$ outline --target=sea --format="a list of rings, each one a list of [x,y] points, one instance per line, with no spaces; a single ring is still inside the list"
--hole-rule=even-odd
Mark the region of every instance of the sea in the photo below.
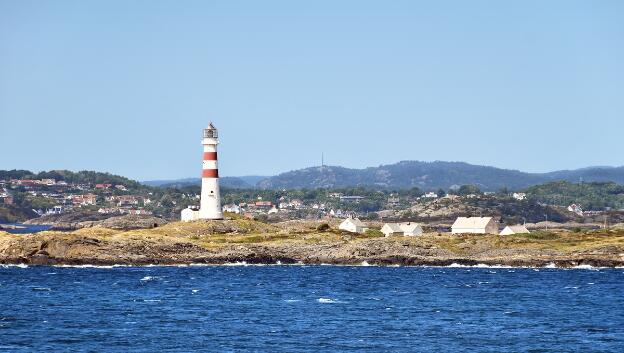
[[[30,224],[12,223],[7,224],[0,224],[0,225],[15,226],[15,228],[0,229],[3,231],[14,234],[20,234],[35,233],[47,230],[52,227],[49,225],[36,225]]]
[[[405,267],[284,265],[254,266],[236,264],[230,266],[127,267],[52,267],[0,266],[0,352],[624,352],[624,269],[583,268],[569,269],[484,267]]]

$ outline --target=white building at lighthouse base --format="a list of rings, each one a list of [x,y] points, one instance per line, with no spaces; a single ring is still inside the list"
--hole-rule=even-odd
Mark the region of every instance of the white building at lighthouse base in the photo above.
[[[182,210],[181,213],[181,221],[187,222],[192,221],[198,220],[199,218],[199,210],[193,209],[191,205],[187,208]]]

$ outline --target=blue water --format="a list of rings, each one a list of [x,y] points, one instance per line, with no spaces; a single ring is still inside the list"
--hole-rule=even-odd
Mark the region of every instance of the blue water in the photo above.
[[[51,226],[49,225],[34,225],[26,224],[14,223],[13,223],[7,225],[11,225],[18,226],[24,228],[12,229],[3,229],[1,230],[9,233],[18,234],[35,233],[47,230],[51,228]]]
[[[35,267],[28,268],[0,267],[0,352],[359,352],[624,352],[624,269],[581,270],[484,268],[412,268],[301,266],[219,266],[213,267],[81,268]]]

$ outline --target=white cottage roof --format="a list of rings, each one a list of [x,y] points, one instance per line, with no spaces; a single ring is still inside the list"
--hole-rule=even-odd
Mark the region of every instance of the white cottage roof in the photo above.
[[[386,223],[384,226],[384,228],[389,228],[389,230],[395,233],[397,233],[404,232],[404,231],[400,226],[399,224],[395,223]]]
[[[528,229],[523,225],[513,225],[505,227],[508,228],[516,234],[530,233]]]
[[[357,226],[360,227],[365,227],[364,223],[362,222],[357,218],[348,218],[342,223],[348,222],[352,223]]]
[[[405,232],[412,232],[419,228],[421,226],[417,223],[411,222],[404,222],[399,224],[400,228]]]
[[[459,228],[476,229],[485,228],[492,219],[492,217],[458,217],[452,226],[454,228]]]

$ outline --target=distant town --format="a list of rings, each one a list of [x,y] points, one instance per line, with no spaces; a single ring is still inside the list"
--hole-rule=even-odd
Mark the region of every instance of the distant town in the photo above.
[[[367,188],[272,190],[222,188],[222,212],[268,222],[277,222],[291,220],[358,219],[396,224],[416,222],[434,231],[450,231],[453,224],[461,217],[489,217],[496,223],[498,232],[508,226],[526,225],[530,228],[562,227],[601,228],[624,221],[624,210],[607,206],[600,209],[584,209],[582,202],[589,204],[587,196],[606,188],[613,191],[612,183],[587,183],[582,186],[585,193],[573,194],[578,183],[556,182],[530,188],[524,191],[482,192],[474,185],[463,185],[444,190],[421,190],[417,188],[394,190]],[[80,221],[81,217],[102,219],[123,215],[148,215],[162,218],[168,221],[179,220],[179,211],[199,203],[201,189],[196,186],[177,188],[150,187],[128,179],[106,173],[55,171],[36,174],[26,171],[2,171],[0,182],[0,223],[16,223],[39,218],[51,224],[62,216],[75,215],[75,221]],[[617,190],[611,193],[614,197],[624,197],[624,190]],[[561,193],[561,188],[567,188],[567,197],[555,196]],[[545,190],[554,189],[554,196]]]

